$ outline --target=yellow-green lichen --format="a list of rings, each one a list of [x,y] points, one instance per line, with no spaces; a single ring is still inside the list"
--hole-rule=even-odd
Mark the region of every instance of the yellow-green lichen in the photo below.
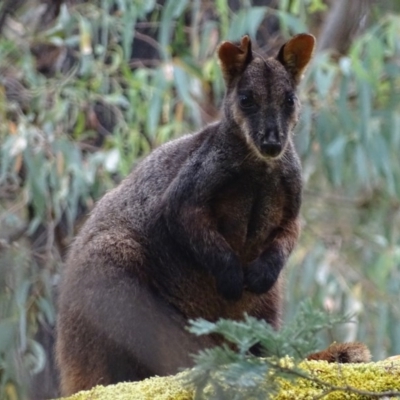
[[[368,392],[378,393],[393,391],[400,392],[400,360],[363,364],[332,364],[322,361],[305,361],[300,363],[301,373],[311,375],[313,379],[299,378],[289,381],[277,377],[280,389],[278,394],[272,398],[276,400],[305,400],[319,398],[330,400],[343,400],[347,399],[362,400],[370,399]],[[140,382],[122,383],[106,387],[98,386],[89,391],[81,392],[68,398],[67,400],[179,400],[193,400],[193,394],[191,390],[182,386],[182,378],[186,372],[174,376],[150,378]],[[294,364],[286,357],[281,364],[281,368],[291,368]],[[351,390],[341,390],[346,388]]]
[[[299,378],[291,382],[279,378],[280,388],[279,394],[275,398],[275,400],[287,400],[296,399],[303,400],[314,399],[326,393],[326,395],[322,398],[332,400],[347,399],[362,400],[372,398],[366,393],[371,392],[383,392],[396,391],[400,392],[400,362],[384,361],[375,363],[359,364],[331,364],[324,361],[304,361],[298,366],[316,380]]]
[[[107,386],[98,386],[88,391],[83,391],[65,399],[68,400],[153,400],[193,400],[192,392],[188,389],[183,387],[181,379],[183,373],[174,376],[149,378],[139,382],[130,382]]]

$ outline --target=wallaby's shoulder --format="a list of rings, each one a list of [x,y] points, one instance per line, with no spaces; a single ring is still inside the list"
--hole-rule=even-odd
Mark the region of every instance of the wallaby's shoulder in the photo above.
[[[140,230],[148,213],[159,201],[163,193],[185,163],[201,147],[207,146],[206,142],[211,140],[217,129],[217,124],[211,124],[200,131],[188,134],[160,145],[138,163],[131,172],[119,185],[108,192],[97,202],[96,206],[92,211],[86,224],[81,230],[80,235],[90,238],[94,235],[114,229],[119,230],[123,227]]]
[[[219,123],[214,123],[209,125],[197,132],[188,134],[167,142],[161,145],[155,149],[140,162],[134,169],[125,181],[128,186],[132,181],[136,182],[137,179],[147,179],[156,175],[162,175],[167,179],[173,177],[183,164],[201,148],[211,145],[219,127]]]

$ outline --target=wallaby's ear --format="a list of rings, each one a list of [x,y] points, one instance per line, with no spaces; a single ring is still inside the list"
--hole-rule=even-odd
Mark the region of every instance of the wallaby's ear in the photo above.
[[[240,75],[251,61],[253,57],[252,58],[251,41],[247,35],[242,38],[239,46],[233,43],[229,42],[224,42],[219,46],[218,51],[218,55],[223,75],[228,86],[236,76]]]
[[[304,71],[312,56],[314,51],[316,41],[314,35],[303,33],[295,36],[283,45],[278,53],[277,60],[281,62],[297,84],[300,82]]]

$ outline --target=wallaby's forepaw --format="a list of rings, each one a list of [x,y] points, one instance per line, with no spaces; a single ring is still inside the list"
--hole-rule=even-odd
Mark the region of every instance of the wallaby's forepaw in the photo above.
[[[356,342],[352,342],[348,343],[335,343],[331,344],[328,348],[322,351],[312,354],[307,357],[308,360],[324,360],[329,362],[348,363],[364,363],[369,362],[371,358],[371,354],[367,346],[362,343]]]
[[[267,260],[269,261],[263,260],[260,256],[260,258],[252,262],[245,271],[245,288],[249,291],[258,294],[262,294],[267,292],[274,285],[278,278],[280,272],[283,267],[283,261],[279,259]]]

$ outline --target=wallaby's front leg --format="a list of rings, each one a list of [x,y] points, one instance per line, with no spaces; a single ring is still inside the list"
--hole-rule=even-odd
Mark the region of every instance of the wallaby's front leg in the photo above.
[[[299,223],[297,219],[287,222],[283,228],[280,228],[273,241],[262,253],[258,258],[249,264],[245,270],[245,288],[251,292],[259,294],[267,292],[275,283],[291,252],[297,240],[299,233]]]
[[[163,200],[163,215],[165,219],[170,233],[188,254],[193,258],[195,263],[209,272],[215,277],[217,291],[228,300],[236,300],[241,297],[243,289],[243,270],[241,262],[231,247],[224,238],[217,230],[216,222],[211,211],[210,202],[220,188],[233,178],[232,173],[219,167],[214,159],[198,157],[201,161],[191,160],[186,164],[165,193]]]

